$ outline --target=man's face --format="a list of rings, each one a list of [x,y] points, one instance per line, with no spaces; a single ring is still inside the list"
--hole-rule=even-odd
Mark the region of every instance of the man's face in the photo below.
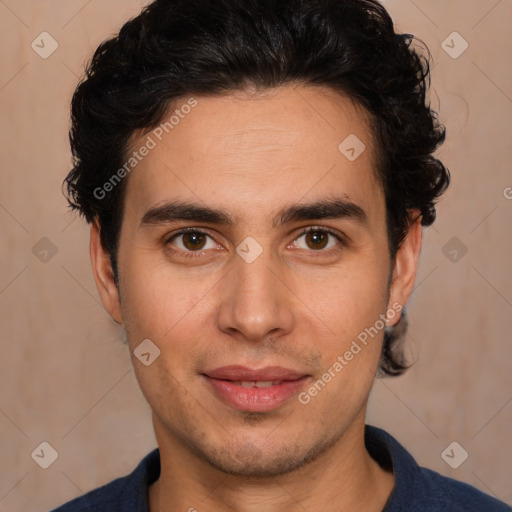
[[[197,97],[197,106],[166,135],[156,145],[131,173],[128,180],[118,258],[120,276],[119,301],[102,298],[112,315],[125,325],[136,375],[152,411],[158,443],[183,447],[192,455],[222,470],[248,475],[276,475],[296,468],[331,447],[350,426],[364,424],[365,406],[379,362],[383,332],[381,317],[404,292],[398,281],[388,288],[392,267],[388,250],[384,195],[376,179],[373,144],[362,108],[327,88],[283,87],[257,96],[241,94],[218,97]],[[257,380],[274,380],[270,387],[251,389],[231,381],[245,380],[237,374],[214,374],[214,370],[234,365],[256,370],[278,366],[295,372],[302,380],[280,379],[280,372]],[[215,218],[174,219],[169,204],[188,203],[222,212],[232,223],[219,223]],[[291,216],[280,215],[292,206],[339,201],[336,217],[324,218],[320,212]],[[132,353],[147,338],[160,349],[160,356],[146,367]],[[367,147],[354,161],[351,149],[338,146],[350,135],[355,135]],[[357,338],[362,332],[377,325],[365,345]],[[147,133],[132,145],[139,149],[147,140]],[[320,379],[316,393],[307,391]]]

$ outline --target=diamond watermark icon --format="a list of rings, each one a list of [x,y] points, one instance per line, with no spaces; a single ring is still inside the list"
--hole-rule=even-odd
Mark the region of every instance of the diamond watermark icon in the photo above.
[[[52,241],[46,237],[42,237],[32,248],[32,253],[43,263],[48,263],[55,255],[58,251],[58,249]]]
[[[42,32],[32,41],[31,46],[32,48],[41,58],[46,59],[50,57],[57,49],[59,45],[57,41],[47,32]]]
[[[150,365],[159,357],[161,352],[159,348],[149,339],[146,339],[136,347],[134,351],[134,355],[146,366]]]
[[[469,45],[468,43],[458,32],[454,31],[443,41],[441,45],[443,49],[451,58],[456,59],[460,57],[467,49]]]
[[[58,458],[58,452],[47,442],[42,442],[31,454],[32,459],[42,468],[45,469],[49,468]]]
[[[468,253],[468,248],[458,237],[453,237],[443,246],[442,250],[443,254],[453,263],[457,263]]]
[[[236,249],[237,254],[244,259],[247,263],[251,263],[255,261],[262,253],[263,249],[259,243],[253,238],[249,236],[240,243]]]
[[[343,140],[338,147],[339,150],[349,161],[353,162],[365,151],[366,147],[364,143],[354,134],[351,134]]]
[[[462,465],[464,461],[468,458],[469,454],[458,442],[453,442],[441,453],[441,457],[451,468],[456,469]]]

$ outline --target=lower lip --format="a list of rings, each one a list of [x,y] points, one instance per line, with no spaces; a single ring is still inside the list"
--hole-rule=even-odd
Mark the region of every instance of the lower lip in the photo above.
[[[204,376],[214,393],[225,403],[236,409],[245,411],[256,412],[263,412],[273,410],[279,407],[296,394],[303,388],[308,379],[308,375],[292,381],[283,381],[276,385],[265,388],[246,388],[236,384],[232,381],[216,379],[206,376]]]

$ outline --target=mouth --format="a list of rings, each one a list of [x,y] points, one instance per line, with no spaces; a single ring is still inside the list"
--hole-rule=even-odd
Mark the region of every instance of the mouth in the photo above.
[[[216,369],[202,374],[212,394],[223,403],[235,409],[250,412],[265,412],[277,409],[282,406],[301,390],[311,378],[311,376],[292,370],[280,367],[267,367],[259,370],[238,366],[230,366]]]

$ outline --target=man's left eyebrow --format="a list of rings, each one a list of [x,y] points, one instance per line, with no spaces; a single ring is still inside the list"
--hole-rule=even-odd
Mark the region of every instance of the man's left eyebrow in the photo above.
[[[362,225],[368,225],[368,217],[363,208],[345,197],[318,200],[312,203],[294,204],[284,207],[272,221],[272,226],[275,228],[288,223],[303,221],[329,219],[345,219],[357,222]],[[190,221],[221,225],[232,227],[238,222],[238,217],[232,217],[228,212],[191,202],[183,202],[175,201],[165,203],[152,207],[143,215],[140,225],[154,225],[180,221]]]
[[[288,223],[301,221],[329,219],[336,220],[346,219],[354,221],[364,226],[368,225],[368,217],[363,208],[344,196],[340,198],[333,198],[317,201],[312,203],[291,205],[283,210],[280,214],[273,222],[274,227]]]

